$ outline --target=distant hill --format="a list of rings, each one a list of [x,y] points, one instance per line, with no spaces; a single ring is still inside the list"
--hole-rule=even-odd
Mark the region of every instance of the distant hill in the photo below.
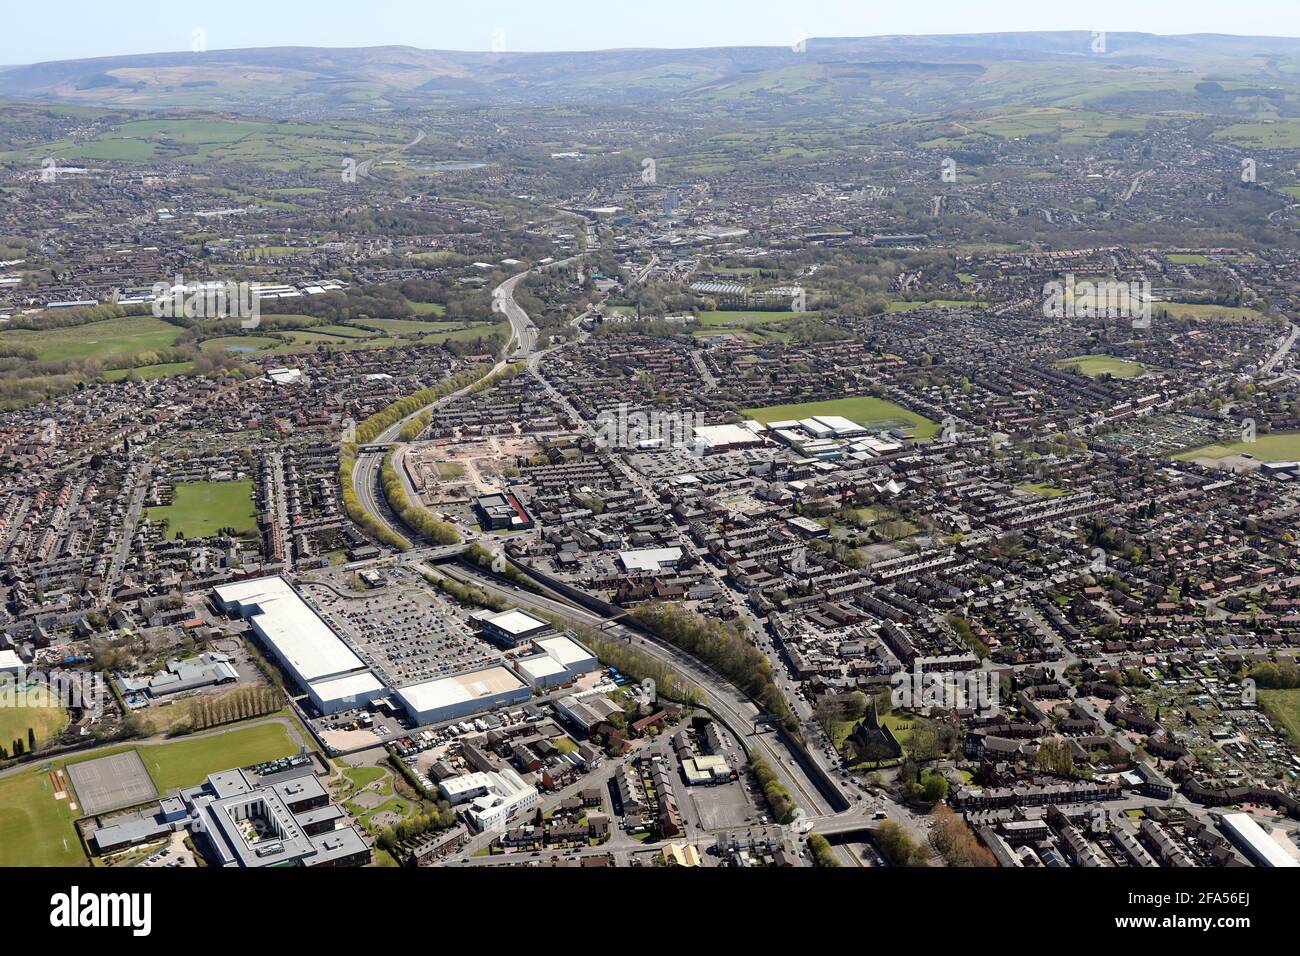
[[[345,113],[381,109],[499,106],[681,104],[692,109],[790,111],[827,104],[880,118],[946,109],[955,105],[1101,105],[1110,100],[1145,96],[1158,108],[1205,108],[1230,112],[1230,96],[1205,94],[1276,95],[1279,115],[1289,115],[1288,96],[1300,82],[1300,39],[1211,35],[1162,36],[1134,33],[1108,33],[1103,45],[1087,31],[811,39],[803,52],[786,47],[743,47],[679,50],[633,49],[569,53],[504,53],[431,51],[399,46],[346,49],[289,47],[152,54],[42,63],[0,69],[0,98],[135,108],[194,107],[268,114]]]

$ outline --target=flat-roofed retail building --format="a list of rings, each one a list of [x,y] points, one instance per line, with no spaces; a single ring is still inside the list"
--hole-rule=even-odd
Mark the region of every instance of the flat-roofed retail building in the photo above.
[[[501,613],[480,615],[476,616],[485,637],[502,646],[513,648],[530,639],[548,633],[551,629],[549,622],[518,609],[512,609]]]
[[[321,714],[327,714],[365,705],[384,694],[385,688],[351,649],[283,577],[276,576],[243,581],[216,587],[214,593],[219,606],[227,613],[246,619],[259,639],[298,686],[307,693]]]
[[[456,720],[490,711],[502,707],[528,702],[533,694],[530,687],[507,667],[497,665],[480,670],[419,683],[397,690],[397,695],[416,724],[421,726],[451,720]]]

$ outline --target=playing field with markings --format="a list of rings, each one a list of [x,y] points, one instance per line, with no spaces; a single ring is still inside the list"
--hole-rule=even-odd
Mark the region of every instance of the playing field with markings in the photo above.
[[[132,750],[117,754],[69,765],[66,770],[74,788],[83,814],[94,815],[110,810],[143,803],[158,797],[158,792],[138,752]]]

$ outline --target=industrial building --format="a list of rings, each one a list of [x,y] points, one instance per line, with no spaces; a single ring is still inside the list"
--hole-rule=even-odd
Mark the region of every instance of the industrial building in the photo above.
[[[683,555],[682,549],[677,547],[623,551],[619,553],[619,559],[625,571],[632,573],[640,572],[655,573],[676,568]]]
[[[700,426],[694,426],[693,430],[696,447],[705,455],[722,453],[762,445],[763,439],[760,433],[764,427],[756,423],[726,424]]]
[[[476,671],[432,680],[398,689],[396,693],[413,721],[419,726],[463,718],[502,707],[524,703],[531,699],[532,691],[527,684],[505,666],[497,665]]]
[[[215,866],[257,868],[271,866],[363,866],[371,861],[371,848],[355,825],[341,825],[347,816],[333,803],[307,761],[288,773],[263,779],[249,770],[237,769],[211,774],[202,785],[181,791],[179,795],[160,800],[156,814],[96,828],[87,841],[99,853],[114,852],[188,829],[210,863]]]
[[[1254,865],[1261,867],[1296,867],[1300,865],[1295,856],[1290,853],[1249,815],[1245,813],[1231,813],[1223,815],[1220,822],[1220,828],[1236,847],[1241,850]]]
[[[147,678],[122,678],[117,681],[120,690],[126,695],[144,693],[153,698],[239,681],[239,674],[226,655],[209,651],[191,660],[170,660],[165,663],[164,669]]]
[[[564,685],[584,674],[597,669],[600,665],[594,653],[567,634],[532,641],[534,654],[520,658],[516,663],[516,669],[533,688],[545,690]]]
[[[325,715],[365,705],[386,693],[386,688],[284,578],[277,576],[250,580],[219,586],[214,589],[215,598],[223,611],[248,620],[255,634],[299,687],[305,691],[320,714]]]
[[[476,500],[475,508],[481,527],[486,531],[509,530],[526,530],[533,527],[534,521],[513,491],[502,494],[485,495]]]
[[[504,829],[507,822],[517,813],[536,805],[539,798],[538,789],[526,783],[509,765],[497,771],[477,772],[448,778],[438,784],[440,792],[453,806],[465,806],[461,812],[473,828],[479,832]]]
[[[484,637],[505,648],[514,648],[527,641],[551,632],[550,623],[517,608],[498,613],[483,612],[473,616],[478,622]]]

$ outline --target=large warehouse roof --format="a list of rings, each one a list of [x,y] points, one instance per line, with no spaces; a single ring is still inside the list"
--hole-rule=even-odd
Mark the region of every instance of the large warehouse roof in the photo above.
[[[549,623],[517,608],[486,618],[492,625],[503,632],[517,637],[541,628],[549,627]]]
[[[706,449],[732,446],[755,445],[762,443],[762,439],[749,429],[737,424],[721,424],[717,425],[694,426],[693,430],[695,438],[704,444]]]
[[[437,679],[400,689],[397,693],[413,713],[425,713],[453,705],[505,693],[527,687],[517,677],[504,667],[497,666],[474,672]]]
[[[363,662],[305,602],[284,579],[277,576],[219,586],[214,590],[224,607],[237,609],[242,616],[247,616],[300,682],[308,683],[362,669]]]
[[[588,650],[567,636],[560,635],[555,637],[535,640],[534,644],[541,650],[568,668],[577,663],[590,660],[593,656]]]
[[[1223,827],[1242,844],[1249,847],[1264,865],[1274,867],[1298,867],[1300,863],[1290,854],[1249,815],[1245,813],[1232,813],[1222,816]]]
[[[349,699],[364,703],[384,691],[385,687],[370,670],[359,672],[335,678],[312,682],[310,689],[320,701],[327,702],[341,701]]]

